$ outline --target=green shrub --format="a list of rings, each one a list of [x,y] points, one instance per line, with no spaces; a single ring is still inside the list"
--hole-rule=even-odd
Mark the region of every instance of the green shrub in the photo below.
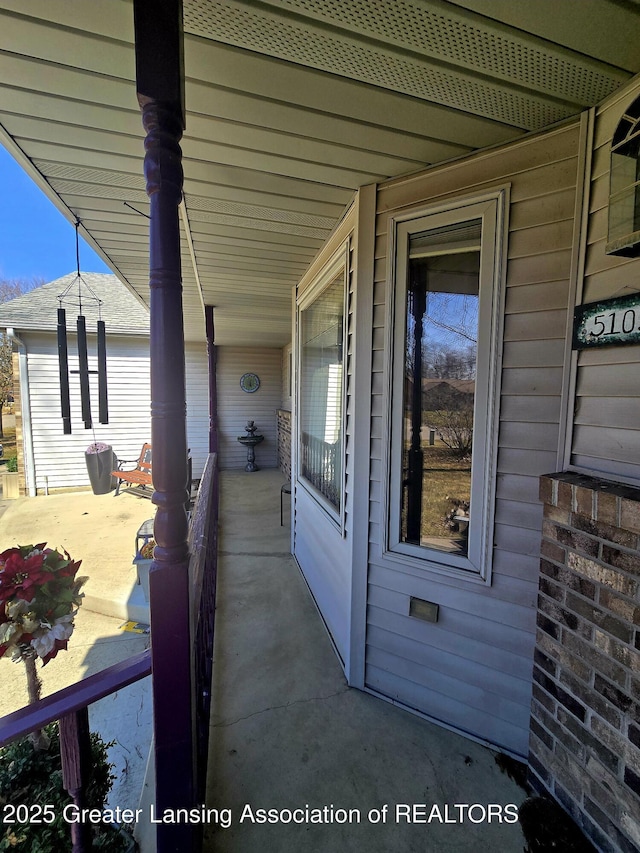
[[[457,456],[464,458],[471,455],[473,440],[473,406],[472,401],[465,402],[454,409],[429,412],[428,417],[429,425],[435,428],[444,444]]]
[[[14,473],[18,471],[18,467],[17,456],[12,456],[7,458],[6,468],[8,472],[14,472]]]
[[[5,805],[25,806],[42,805],[51,806],[56,819],[51,823],[16,823],[8,825],[0,821],[0,851],[10,850],[19,853],[60,853],[71,850],[70,824],[63,819],[63,808],[73,801],[63,788],[59,741],[58,723],[53,723],[43,729],[50,741],[47,749],[36,750],[28,737],[18,740],[0,749],[0,814],[8,815]],[[115,778],[111,773],[114,765],[109,764],[107,750],[113,743],[105,743],[97,733],[91,733],[91,776],[85,792],[87,808],[103,809],[109,791]],[[115,852],[126,850],[129,842],[123,835],[109,825],[94,826],[94,848]]]

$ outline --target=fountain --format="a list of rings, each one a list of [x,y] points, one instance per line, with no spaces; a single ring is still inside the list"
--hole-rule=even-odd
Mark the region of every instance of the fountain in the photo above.
[[[237,439],[242,445],[247,447],[247,464],[244,470],[248,472],[254,472],[260,470],[255,464],[255,446],[264,440],[264,436],[260,434],[255,434],[257,429],[253,420],[249,420],[245,428],[247,435],[237,437]]]

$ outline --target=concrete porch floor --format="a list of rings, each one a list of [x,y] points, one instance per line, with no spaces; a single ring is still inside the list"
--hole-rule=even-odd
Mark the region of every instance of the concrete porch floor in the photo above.
[[[387,853],[498,850],[502,853],[522,853],[524,840],[518,823],[458,821],[455,804],[520,804],[526,794],[498,768],[492,751],[365,693],[348,687],[319,614],[289,549],[289,509],[285,508],[285,527],[280,527],[279,491],[284,479],[279,472],[266,470],[255,473],[221,472],[221,536],[207,807],[231,810],[231,825],[227,828],[212,823],[206,828],[204,850],[208,853],[250,853],[267,849],[270,853],[325,853],[359,851]],[[253,823],[248,810],[301,808],[354,810],[361,823]],[[409,824],[396,820],[396,804],[427,804],[426,815],[437,804],[443,821]],[[385,822],[370,823],[369,812],[386,806],[390,809]],[[482,816],[480,807],[471,812],[472,821]]]
[[[37,666],[44,697],[149,648],[150,635],[125,632],[119,627],[127,620],[149,622],[148,610],[132,561],[135,551],[135,535],[142,522],[153,515],[155,509],[149,501],[130,495],[113,497],[113,493],[100,496],[85,491],[0,501],[0,552],[12,546],[45,542],[52,547],[65,548],[74,558],[82,561],[79,576],[88,576],[84,600],[75,620],[76,626],[68,648],[44,667]],[[106,742],[115,742],[108,752],[116,779],[108,798],[110,807],[137,808],[140,799],[152,730],[151,686],[148,678],[114,693],[89,707],[91,729],[100,733]],[[28,699],[23,666],[5,657],[0,660],[0,717],[27,705]]]

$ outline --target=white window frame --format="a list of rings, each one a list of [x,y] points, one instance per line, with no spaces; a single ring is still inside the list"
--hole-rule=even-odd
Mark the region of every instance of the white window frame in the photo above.
[[[490,583],[493,546],[497,452],[499,384],[501,369],[506,233],[507,188],[505,188],[483,196],[390,217],[388,232],[390,236],[388,301],[387,384],[386,391],[387,433],[390,437],[386,458],[385,528],[382,548],[384,558],[422,572],[426,570]],[[469,525],[468,554],[464,556],[400,541],[402,453],[403,381],[406,329],[406,299],[410,236],[425,231],[474,219],[482,219],[481,238],[476,390],[474,404],[474,443],[471,477],[471,516]]]
[[[296,398],[297,402],[296,415],[296,483],[307,492],[339,530],[344,534],[346,491],[346,469],[347,363],[348,282],[348,271],[349,245],[348,240],[338,249],[304,292],[297,297],[296,322]],[[341,402],[341,453],[340,508],[338,509],[300,473],[301,418],[300,414],[302,363],[303,350],[301,338],[301,313],[310,306],[342,272],[343,296],[343,342]]]

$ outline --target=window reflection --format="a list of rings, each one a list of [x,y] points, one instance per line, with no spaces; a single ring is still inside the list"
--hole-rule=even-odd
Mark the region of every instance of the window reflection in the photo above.
[[[400,538],[402,542],[467,555],[468,529],[472,509],[470,505],[478,325],[480,254],[480,219],[411,236],[409,248],[409,279],[407,288],[403,404],[402,505]]]

